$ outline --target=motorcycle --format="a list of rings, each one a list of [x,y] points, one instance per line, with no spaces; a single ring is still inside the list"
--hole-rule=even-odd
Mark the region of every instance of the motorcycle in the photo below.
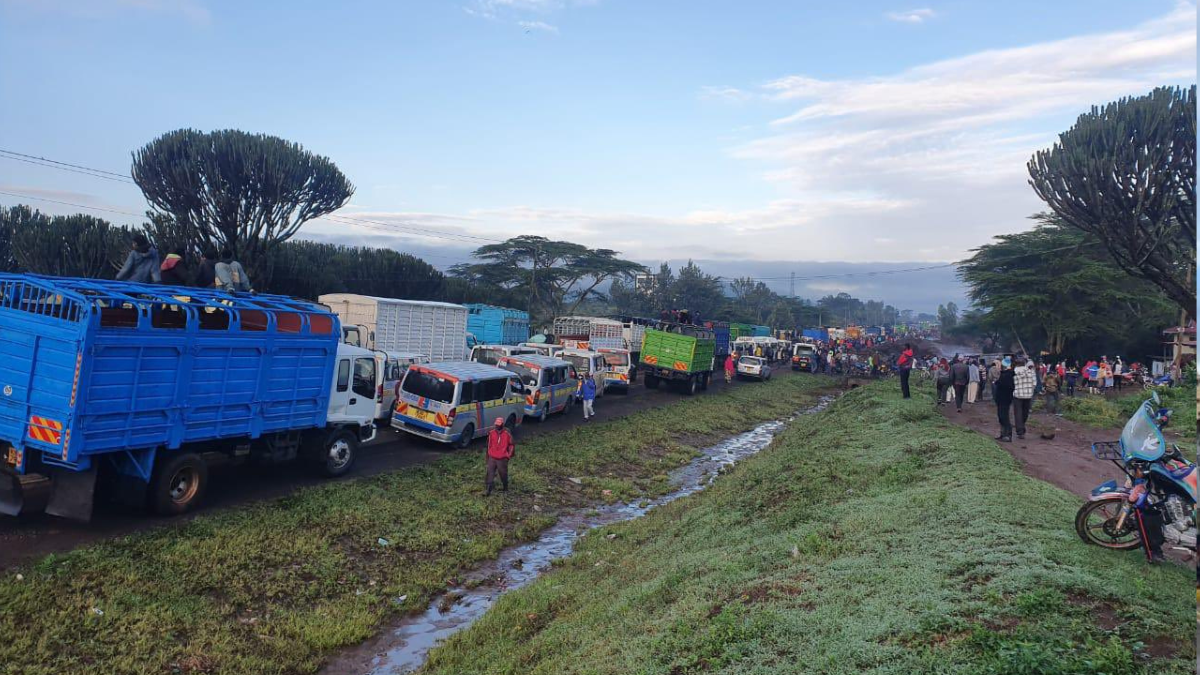
[[[1162,408],[1157,392],[1152,392],[1125,425],[1119,440],[1092,443],[1092,453],[1096,458],[1113,462],[1126,476],[1123,486],[1113,479],[1094,488],[1088,500],[1075,515],[1075,530],[1085,542],[1115,550],[1129,550],[1142,547],[1149,562],[1156,562],[1163,544],[1195,554],[1197,529],[1193,516],[1197,491],[1197,467],[1183,455],[1177,446],[1167,444],[1162,431],[1170,419],[1170,409]]]

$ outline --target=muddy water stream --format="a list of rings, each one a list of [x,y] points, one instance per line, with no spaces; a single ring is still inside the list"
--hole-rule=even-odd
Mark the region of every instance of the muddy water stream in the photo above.
[[[535,541],[503,550],[497,559],[481,566],[466,576],[467,582],[434,599],[423,614],[405,616],[379,636],[337,657],[322,670],[322,675],[396,675],[413,672],[423,665],[430,650],[443,640],[469,626],[489,609],[501,593],[525,586],[551,567],[552,561],[570,555],[576,540],[591,529],[640,517],[650,510],[704,489],[728,466],[767,447],[793,417],[769,422],[703,449],[693,461],[669,474],[673,491],[654,499],[624,504],[604,505],[567,512]],[[826,395],[815,405],[796,414],[810,414],[824,409],[835,397]]]

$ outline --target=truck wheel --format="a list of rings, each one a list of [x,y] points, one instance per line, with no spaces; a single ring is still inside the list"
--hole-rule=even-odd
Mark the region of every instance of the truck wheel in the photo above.
[[[467,448],[474,439],[475,428],[473,424],[468,423],[464,428],[459,438],[454,444],[456,448],[463,449]]]
[[[208,466],[196,453],[182,453],[170,456],[155,468],[149,492],[150,505],[156,513],[163,515],[178,515],[186,512],[200,502],[206,490],[208,481]]]
[[[687,396],[692,396],[696,393],[698,386],[696,376],[691,376],[684,384],[684,394]]]
[[[702,377],[700,384],[700,390],[708,390],[710,382],[711,374],[706,372]]]
[[[358,441],[349,431],[339,431],[328,436],[320,449],[320,453],[317,457],[318,465],[322,474],[327,477],[334,478],[344,475],[351,469],[357,454]]]

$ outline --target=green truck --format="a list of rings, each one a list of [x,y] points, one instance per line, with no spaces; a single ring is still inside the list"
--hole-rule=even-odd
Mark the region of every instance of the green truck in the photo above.
[[[662,380],[673,381],[688,395],[708,388],[714,368],[715,335],[711,329],[694,325],[674,324],[645,330],[639,358],[639,368],[642,372],[646,386],[652,389],[657,388]]]

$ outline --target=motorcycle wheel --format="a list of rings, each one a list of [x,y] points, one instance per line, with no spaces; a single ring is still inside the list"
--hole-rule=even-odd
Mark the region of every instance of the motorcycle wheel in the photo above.
[[[1075,523],[1076,532],[1084,542],[1114,550],[1130,550],[1138,548],[1142,545],[1137,526],[1137,514],[1131,511],[1119,530],[1116,525],[1124,501],[1115,499],[1090,502],[1081,507],[1076,516]]]

